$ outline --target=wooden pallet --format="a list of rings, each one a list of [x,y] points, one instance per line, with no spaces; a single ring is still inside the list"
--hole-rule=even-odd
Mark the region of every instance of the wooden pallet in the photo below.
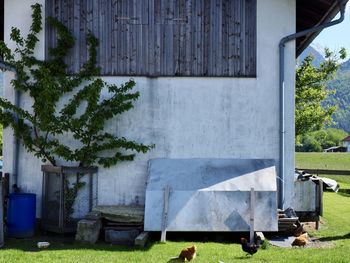
[[[292,232],[294,231],[296,227],[295,225],[296,223],[299,219],[298,217],[294,217],[290,218],[286,217],[283,210],[278,210],[278,228],[279,232]]]

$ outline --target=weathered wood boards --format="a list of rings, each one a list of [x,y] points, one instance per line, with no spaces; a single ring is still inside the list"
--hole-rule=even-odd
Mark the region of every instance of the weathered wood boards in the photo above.
[[[47,15],[56,17],[66,25],[74,34],[77,43],[67,60],[70,72],[76,72],[87,59],[87,50],[85,36],[90,29],[99,39],[100,43],[98,57],[98,64],[101,68],[102,75],[182,76],[221,76],[252,77],[256,76],[256,0],[100,0],[46,0]],[[47,47],[55,46],[56,35],[52,27],[47,27],[46,32]]]

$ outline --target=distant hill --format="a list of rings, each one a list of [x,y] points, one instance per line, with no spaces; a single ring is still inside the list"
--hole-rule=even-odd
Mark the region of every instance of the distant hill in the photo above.
[[[335,90],[337,92],[333,95],[332,95],[327,99],[326,104],[337,105],[338,109],[333,118],[336,123],[334,126],[336,128],[342,129],[350,133],[350,59],[341,65],[340,69],[338,70],[336,78],[328,83],[327,87],[331,90]]]
[[[341,65],[340,72],[344,74],[345,73],[349,71],[350,71],[350,58],[349,60],[345,62]]]
[[[297,61],[298,66],[308,55],[312,55],[314,57],[313,64],[315,67],[319,67],[321,63],[325,60],[321,52],[316,49],[315,47],[311,46],[308,46],[298,58]]]

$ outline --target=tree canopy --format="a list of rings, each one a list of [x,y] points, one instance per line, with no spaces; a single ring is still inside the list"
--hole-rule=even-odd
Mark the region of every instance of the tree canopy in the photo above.
[[[313,131],[321,130],[324,126],[332,123],[332,116],[336,110],[336,107],[331,105],[323,105],[322,102],[331,94],[335,92],[335,90],[331,90],[326,87],[327,83],[334,78],[337,71],[340,66],[340,61],[346,58],[346,52],[343,47],[339,52],[333,52],[328,49],[325,49],[325,61],[322,62],[318,68],[312,65],[313,57],[311,56],[307,56],[296,70],[296,84],[295,107],[295,131],[297,142],[300,142],[301,136]]]
[[[325,149],[335,146],[340,146],[342,140],[347,136],[347,132],[343,130],[332,128],[327,128],[329,129],[324,129],[312,132],[305,134],[300,137],[300,143],[296,147],[296,152],[321,152]]]

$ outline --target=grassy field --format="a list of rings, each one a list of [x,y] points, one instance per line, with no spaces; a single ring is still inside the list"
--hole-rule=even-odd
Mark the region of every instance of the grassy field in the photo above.
[[[296,168],[322,169],[345,170],[350,170],[350,153],[296,153]]]
[[[296,168],[313,169],[320,169],[341,170],[350,170],[350,153],[296,153]],[[340,184],[340,188],[350,189],[350,176],[325,175],[319,175],[321,176],[330,178],[336,180]]]
[[[147,263],[160,262],[167,262],[172,256],[176,256],[182,248],[194,244],[198,246],[198,257],[192,262],[209,262],[217,263],[221,261],[226,263],[231,262],[243,261],[250,262],[281,262],[285,263],[292,262],[328,262],[350,262],[350,225],[349,221],[350,215],[350,197],[330,192],[324,192],[324,217],[322,220],[320,231],[312,232],[312,235],[319,237],[321,241],[328,242],[329,248],[301,248],[283,249],[270,246],[265,250],[260,250],[252,257],[247,257],[242,251],[238,243],[202,242],[197,242],[193,240],[187,241],[171,241],[164,244],[154,242],[144,249],[140,249],[128,247],[112,246],[101,243],[89,246],[57,241],[53,243],[47,250],[38,250],[35,246],[37,240],[7,240],[5,248],[0,251],[0,262],[48,262],[52,263],[57,262],[84,262],[88,263],[99,262],[143,262]],[[325,160],[336,169],[335,163],[339,160],[348,160],[345,158],[331,158],[332,161]],[[350,189],[350,183],[349,179],[342,177],[344,181],[344,185]],[[312,154],[311,160],[318,162],[316,155]],[[298,155],[297,160],[305,159],[305,155]],[[349,164],[341,164],[343,168]],[[350,158],[346,155],[338,155],[340,156]]]
[[[182,248],[192,244],[196,244],[198,248],[198,257],[192,262],[235,262],[239,261],[260,262],[344,262],[350,262],[349,252],[350,250],[350,226],[349,222],[350,212],[350,197],[346,197],[335,193],[325,192],[324,204],[325,212],[320,231],[313,233],[320,237],[322,241],[331,242],[332,246],[329,248],[315,249],[317,248],[302,248],[284,249],[269,246],[266,250],[260,250],[252,257],[247,257],[242,251],[239,244],[235,243],[197,242],[193,241],[181,242],[172,241],[165,244],[161,244],[156,242],[151,244],[146,249],[137,249],[125,247],[107,245],[103,243],[91,246],[53,242],[49,249],[41,251],[35,248],[36,241],[32,240],[18,241],[20,240],[7,240],[5,249],[0,250],[0,262],[48,262],[52,263],[57,262],[130,262],[168,262],[169,258],[178,254]]]

